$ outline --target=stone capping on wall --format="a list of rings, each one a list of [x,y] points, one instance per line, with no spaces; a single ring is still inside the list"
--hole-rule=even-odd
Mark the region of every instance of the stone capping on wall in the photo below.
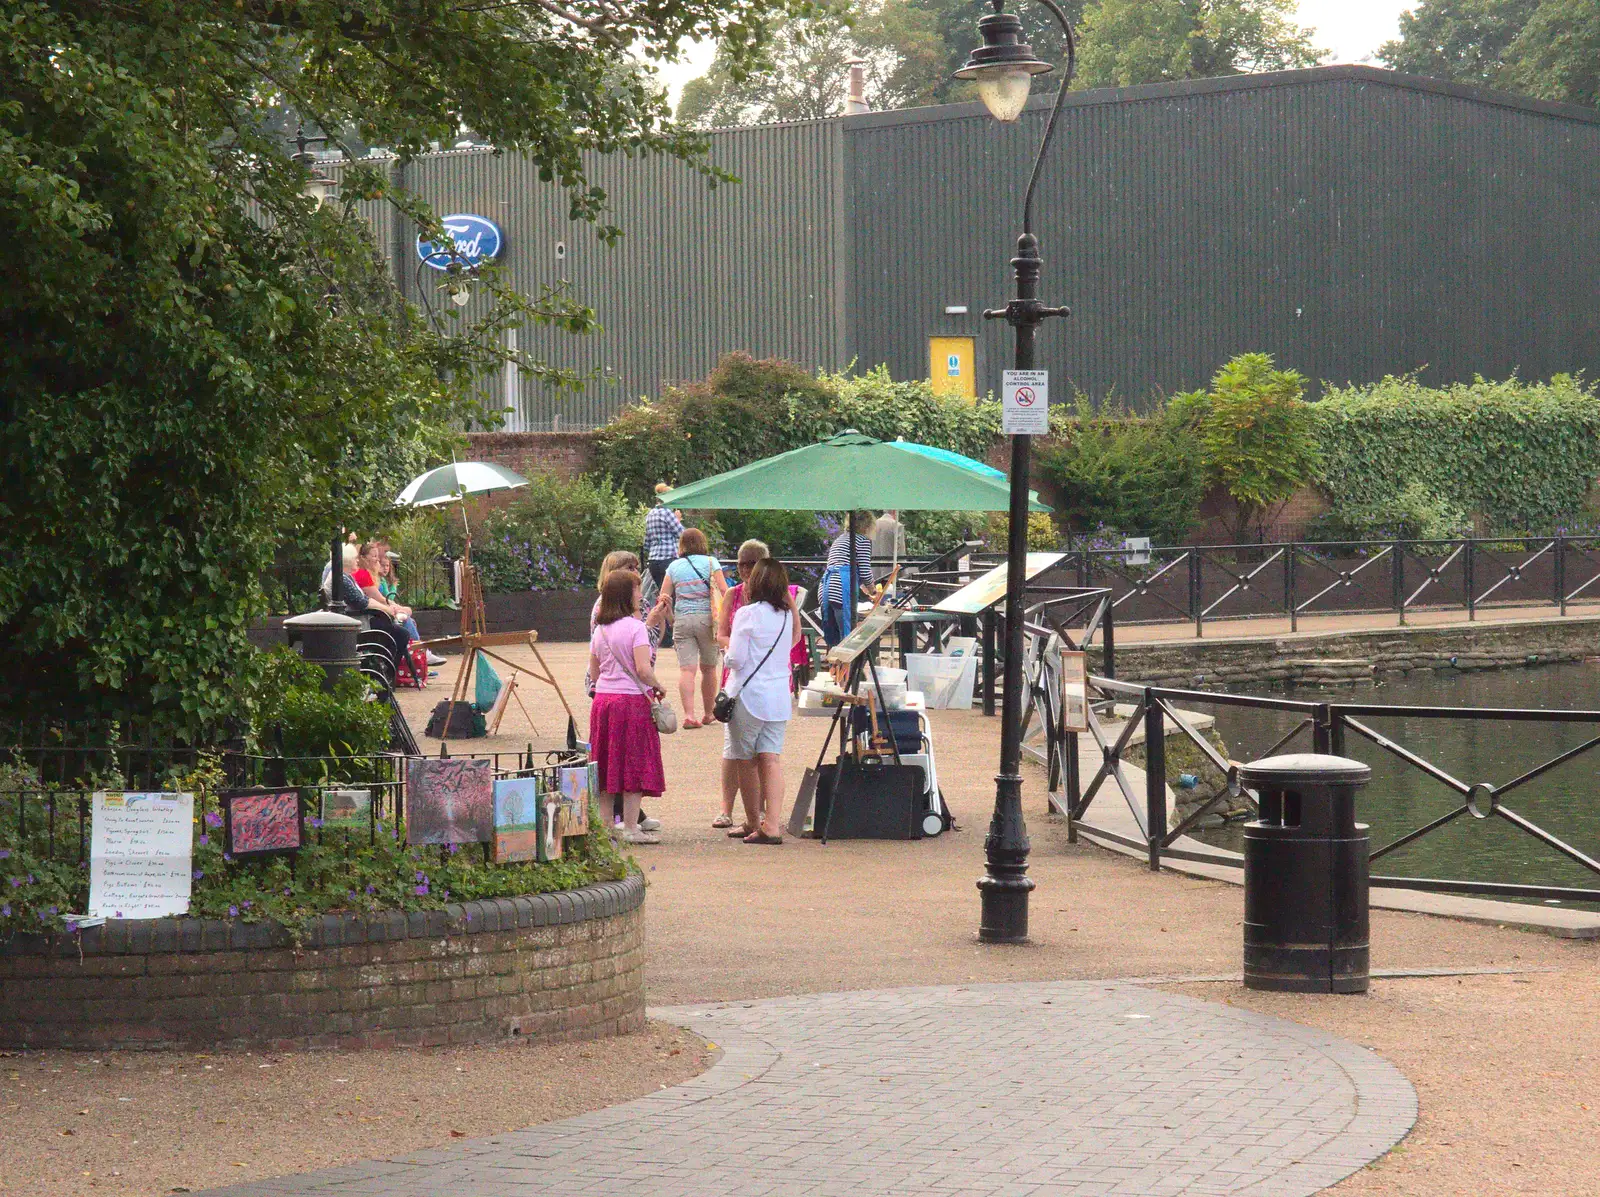
[[[392,911],[369,914],[327,914],[307,922],[297,943],[289,929],[276,923],[193,918],[111,920],[73,936],[20,935],[0,940],[0,956],[43,955],[82,957],[178,952],[210,952],[285,949],[310,950],[413,939],[428,939],[577,923],[627,913],[643,905],[646,886],[641,875],[631,872],[621,881],[598,883],[570,891],[470,901],[428,911]]]

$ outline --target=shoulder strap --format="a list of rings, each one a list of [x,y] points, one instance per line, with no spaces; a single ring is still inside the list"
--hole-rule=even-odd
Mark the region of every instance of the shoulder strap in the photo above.
[[[785,613],[789,616],[785,620],[782,627],[764,656],[755,668],[751,670],[747,678],[741,681],[741,691],[743,687],[743,681],[755,676],[771,656],[784,636],[790,629],[793,617],[792,609]]]
[[[616,625],[606,625],[607,631],[603,637],[613,658],[617,660],[640,689],[642,693],[650,694],[654,693],[642,681],[638,676],[631,659],[631,649],[626,657],[618,653],[611,637],[610,628]]]

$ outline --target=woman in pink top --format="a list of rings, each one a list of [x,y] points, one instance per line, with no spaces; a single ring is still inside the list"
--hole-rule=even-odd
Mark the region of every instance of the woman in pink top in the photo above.
[[[666,696],[654,673],[649,631],[636,614],[641,581],[637,573],[625,569],[612,572],[603,583],[590,652],[590,674],[596,691],[590,713],[590,757],[598,766],[600,792],[622,797],[624,823],[621,838],[629,844],[659,844],[659,836],[638,827],[640,805],[644,795],[661,796],[665,786],[660,737],[650,713],[651,699]]]

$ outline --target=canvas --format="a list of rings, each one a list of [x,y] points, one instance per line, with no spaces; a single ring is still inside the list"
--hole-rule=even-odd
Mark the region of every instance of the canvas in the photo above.
[[[371,821],[372,790],[366,789],[342,788],[328,788],[321,791],[320,816],[324,828],[369,829]]]
[[[493,766],[490,760],[462,758],[422,758],[409,761],[406,803],[406,840],[410,844],[492,843],[494,828],[493,785]]]
[[[494,858],[497,864],[539,860],[540,817],[540,788],[537,777],[497,779],[494,783]]]
[[[560,769],[561,802],[558,811],[556,831],[563,837],[585,835],[589,829],[589,812],[591,796],[597,767],[592,765]]]
[[[226,851],[237,859],[297,851],[304,843],[301,798],[299,789],[253,789],[221,793],[219,797],[224,809]]]

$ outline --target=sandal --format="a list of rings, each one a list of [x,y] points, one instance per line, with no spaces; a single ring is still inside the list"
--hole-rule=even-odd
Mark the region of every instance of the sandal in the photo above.
[[[687,717],[683,720],[681,725],[683,729],[688,730],[697,729],[703,726],[702,722],[691,717]]]
[[[780,845],[784,842],[782,836],[771,836],[758,829],[755,833],[743,839],[743,843],[757,845]]]
[[[755,833],[759,829],[747,827],[736,827],[726,833],[729,839],[743,839]]]
[[[719,814],[713,821],[711,825],[714,828],[727,828],[733,826],[733,821],[731,816],[726,814]]]

